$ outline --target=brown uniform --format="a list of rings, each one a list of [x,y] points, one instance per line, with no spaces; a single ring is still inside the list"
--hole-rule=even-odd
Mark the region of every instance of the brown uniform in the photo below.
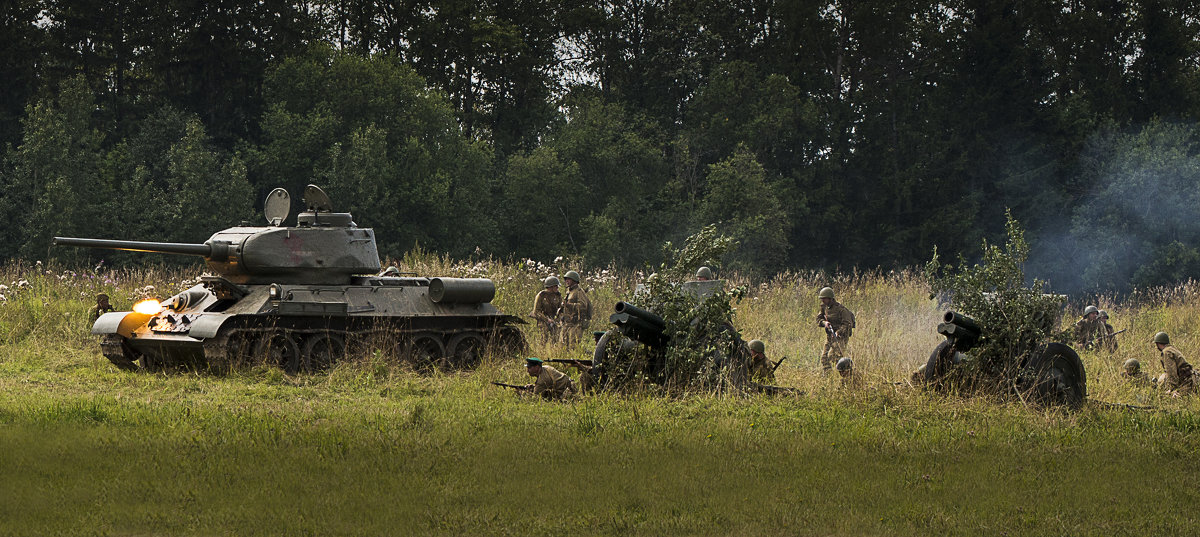
[[[542,342],[557,341],[560,336],[560,328],[558,316],[562,301],[561,293],[544,289],[536,295],[531,316],[536,320],[541,333]]]
[[[1167,345],[1161,351],[1161,361],[1164,371],[1158,378],[1158,385],[1160,389],[1167,391],[1176,391],[1181,395],[1189,393],[1194,385],[1194,378],[1190,376],[1185,377],[1180,374],[1181,367],[1187,364],[1182,353],[1172,345]]]
[[[1125,371],[1121,371],[1121,375],[1122,379],[1129,384],[1136,387],[1147,387],[1151,385],[1151,381],[1146,373],[1140,371],[1132,375]]]
[[[1105,336],[1103,339],[1103,348],[1111,352],[1117,351],[1118,347],[1117,341],[1115,335],[1115,331],[1113,327],[1102,319],[1099,320],[1103,327],[1102,332]]]
[[[760,354],[752,357],[749,367],[749,374],[752,379],[768,381],[774,381],[774,364],[764,355]]]
[[[1090,348],[1098,344],[1105,333],[1104,324],[1098,317],[1096,320],[1090,320],[1085,317],[1075,323],[1076,341],[1078,345],[1086,348]]]
[[[567,295],[562,304],[562,310],[563,336],[568,344],[573,345],[577,344],[589,326],[592,314],[592,307],[586,293],[580,285],[576,284],[568,288]]]
[[[111,312],[117,310],[111,304],[105,307],[102,307],[98,304],[91,307],[89,311],[89,316],[90,320],[94,323],[99,317],[106,313]]]
[[[845,356],[846,348],[849,338],[855,325],[854,314],[844,306],[834,300],[827,306],[822,303],[817,319],[817,325],[821,327],[822,321],[826,321],[831,325],[832,333],[827,330],[827,340],[821,356],[821,366],[827,370],[831,368],[832,363]]]
[[[563,373],[547,365],[543,365],[541,372],[536,379],[533,388],[534,393],[541,396],[546,399],[558,399],[562,400],[569,399],[576,392],[574,384],[570,377]]]
[[[841,376],[841,387],[845,389],[859,389],[863,387],[865,382],[861,373],[856,370],[852,369],[849,375]]]

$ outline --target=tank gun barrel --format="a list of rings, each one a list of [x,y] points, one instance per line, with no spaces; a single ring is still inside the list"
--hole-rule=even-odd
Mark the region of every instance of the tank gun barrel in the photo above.
[[[128,251],[202,256],[209,259],[222,260],[228,258],[230,247],[228,243],[215,242],[211,241],[204,243],[175,243],[100,239],[61,237],[53,237],[53,245],[84,247],[88,248],[122,250]]]

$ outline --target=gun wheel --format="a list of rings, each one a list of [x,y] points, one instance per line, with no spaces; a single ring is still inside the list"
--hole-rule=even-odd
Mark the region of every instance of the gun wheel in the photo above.
[[[1062,344],[1052,343],[1037,352],[1030,362],[1027,370],[1022,379],[1020,386],[1036,403],[1046,405],[1063,405],[1073,409],[1079,408],[1086,398],[1086,376],[1081,360],[1072,348]]]

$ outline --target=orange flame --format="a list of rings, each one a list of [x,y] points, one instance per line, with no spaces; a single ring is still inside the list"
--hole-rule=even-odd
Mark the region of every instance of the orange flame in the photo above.
[[[159,301],[155,299],[146,299],[134,305],[133,309],[135,312],[147,315],[154,315],[158,313],[163,309]]]

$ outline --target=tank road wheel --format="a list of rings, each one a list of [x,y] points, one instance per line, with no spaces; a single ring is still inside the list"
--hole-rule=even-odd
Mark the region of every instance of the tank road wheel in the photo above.
[[[1039,404],[1061,404],[1073,409],[1080,407],[1086,398],[1086,375],[1081,361],[1076,352],[1068,346],[1052,342],[1035,353],[1021,379],[1019,387]]]
[[[924,373],[924,380],[928,385],[935,386],[944,376],[950,360],[950,356],[942,356],[948,354],[950,345],[948,341],[942,341],[931,354],[925,366]]]
[[[481,362],[486,350],[486,341],[480,333],[472,332],[458,334],[451,338],[447,346],[449,357],[449,366],[453,368],[463,370],[475,368]]]
[[[426,371],[443,366],[445,362],[445,348],[439,335],[432,333],[418,333],[413,335],[407,349],[408,356],[416,369]]]
[[[289,334],[281,330],[275,330],[264,334],[259,338],[255,346],[254,356],[259,359],[265,364],[278,366],[290,373],[297,373],[301,367],[301,359],[299,346],[294,338]]]
[[[338,361],[346,356],[346,345],[342,337],[336,334],[328,334],[316,334],[308,338],[304,345],[303,354],[303,366],[306,371],[324,371],[329,369]]]

